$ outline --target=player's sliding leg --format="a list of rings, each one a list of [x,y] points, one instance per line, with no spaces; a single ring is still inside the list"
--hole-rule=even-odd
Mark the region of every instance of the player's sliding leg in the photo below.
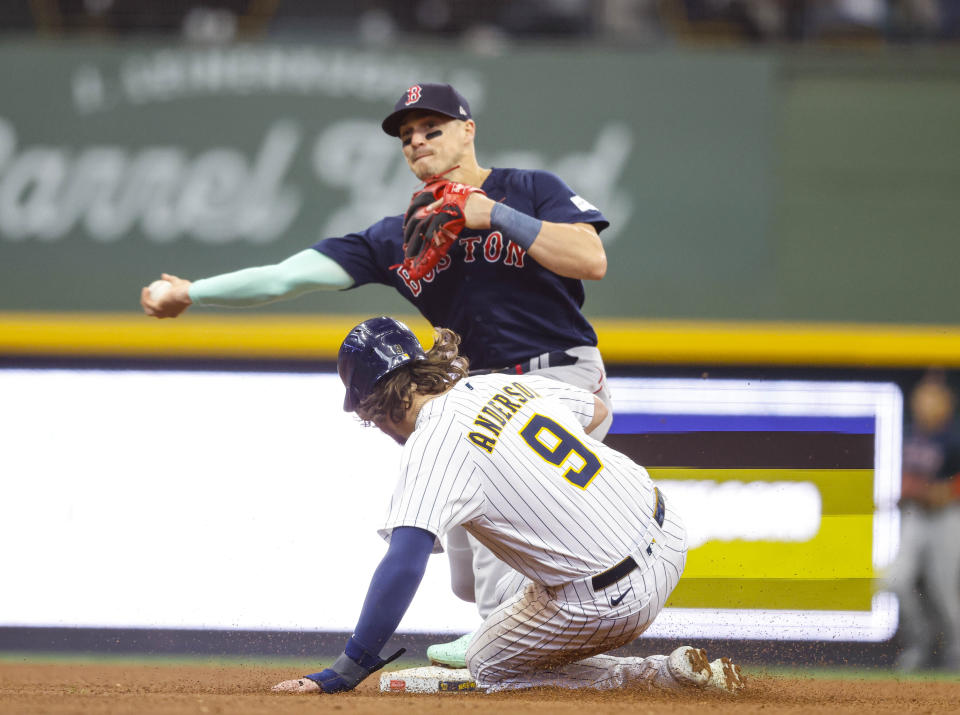
[[[478,685],[490,692],[538,687],[609,690],[626,687],[641,687],[680,691],[694,689],[735,693],[745,686],[740,668],[725,658],[709,662],[705,650],[683,645],[670,654],[644,657],[617,657],[601,653],[630,642],[649,625],[651,609],[645,608],[622,617],[596,619],[591,613],[574,613],[551,599],[542,587],[528,583],[525,589],[487,619],[469,650],[468,663]]]
[[[526,580],[523,590],[495,609],[485,621],[467,651],[467,665],[478,687],[493,691],[545,686],[607,689],[635,684],[663,688],[707,688],[734,692],[743,686],[738,667],[722,659],[710,664],[703,650],[684,645],[667,656],[652,656],[648,658],[618,658],[602,655],[633,641],[651,625],[679,580],[685,562],[686,538],[681,518],[670,509],[656,539],[657,549],[654,559],[637,558],[644,562],[644,568],[635,568],[614,582],[599,587],[593,576],[552,588]]]
[[[538,687],[608,690],[625,687],[642,687],[671,690],[697,689],[736,692],[744,687],[739,667],[724,658],[709,663],[704,650],[687,646],[678,647],[669,655],[654,655],[646,657],[616,657],[602,653],[631,642],[647,627],[659,609],[658,603],[645,599],[646,606],[619,616],[597,618],[596,609],[587,604],[584,610],[554,601],[544,587],[528,582],[523,591],[505,603],[486,620],[468,652],[468,665],[479,686],[490,692]]]
[[[505,602],[486,619],[467,652],[467,664],[479,687],[493,691],[533,687],[547,684],[562,687],[587,687],[594,681],[608,681],[614,675],[596,670],[597,665],[589,660],[580,671],[576,665],[569,675],[560,667],[598,655],[631,642],[645,630],[659,611],[660,601],[651,599],[646,579],[639,575],[634,578],[623,578],[619,592],[626,595],[628,601],[611,610],[606,594],[592,599],[588,584],[571,586],[565,602],[558,601],[552,589],[527,581],[523,591]],[[574,590],[582,591],[583,602],[571,602],[577,595]],[[658,576],[666,582],[669,577],[661,572]]]
[[[490,692],[531,687],[557,687],[567,689],[582,689],[609,690],[642,687],[667,690],[684,690],[706,687],[712,675],[704,651],[683,645],[670,655],[653,655],[646,657],[619,657],[601,654],[549,669],[514,674],[508,679],[490,688]]]
[[[569,689],[613,690],[623,688],[645,688],[658,690],[723,692],[735,694],[744,688],[745,682],[740,667],[727,658],[717,659],[710,663],[704,650],[688,646],[681,646],[668,655],[653,655],[645,657],[620,657],[603,654],[592,656],[573,662],[545,669],[512,674],[499,683],[488,687],[488,692],[535,687],[555,687]]]
[[[452,586],[455,594],[465,601],[474,601],[477,605],[481,620],[485,619],[503,602],[517,593],[523,586],[525,578],[496,557],[492,552],[469,535],[461,527],[450,531],[448,536],[447,547],[450,561]],[[432,664],[453,668],[466,668],[466,651],[477,632],[472,632],[450,642],[432,645],[427,648],[427,656]],[[471,599],[460,593],[468,579],[472,582],[473,591]],[[457,532],[462,533],[465,538],[461,539]]]

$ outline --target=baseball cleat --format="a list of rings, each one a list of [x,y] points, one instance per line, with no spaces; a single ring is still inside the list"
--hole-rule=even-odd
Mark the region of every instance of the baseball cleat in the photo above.
[[[457,669],[466,668],[466,652],[477,632],[465,635],[452,642],[428,646],[426,653],[430,661],[434,665]]]
[[[704,687],[709,683],[712,676],[711,666],[707,658],[705,650],[686,646],[675,649],[668,657],[667,664],[667,670],[674,680],[683,685],[688,685],[696,687]]]
[[[712,690],[722,690],[729,693],[737,693],[745,687],[745,680],[739,665],[735,665],[730,659],[725,657],[715,660],[709,664],[711,675],[705,689]]]
[[[291,680],[284,681],[272,687],[271,690],[275,692],[306,693],[316,693],[320,691],[319,685],[315,682],[307,678],[300,678]]]

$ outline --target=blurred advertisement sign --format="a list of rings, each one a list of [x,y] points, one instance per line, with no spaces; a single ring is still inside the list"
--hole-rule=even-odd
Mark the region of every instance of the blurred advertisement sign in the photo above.
[[[651,628],[648,635],[795,639],[884,640],[892,636],[898,623],[895,598],[876,591],[875,578],[889,565],[898,548],[902,396],[898,387],[889,384],[781,381],[614,379],[616,417],[606,442],[645,466],[672,503],[677,505],[687,525],[690,552],[683,577],[668,601],[668,610]]]
[[[655,283],[636,280],[638,268],[656,283],[667,273],[704,272],[725,283],[763,274],[748,263],[767,261],[762,232],[767,143],[759,141],[746,153],[719,140],[732,135],[762,137],[769,61],[683,62],[673,66],[674,81],[664,83],[663,74],[675,61],[657,57],[633,65],[618,57],[541,52],[501,58],[478,58],[438,49],[417,53],[380,53],[297,45],[244,45],[220,47],[23,43],[0,47],[0,64],[30,68],[29,72],[0,75],[0,92],[17,100],[0,106],[0,311],[128,311],[140,287],[163,271],[194,278],[282,260],[325,237],[360,231],[386,215],[402,215],[418,183],[404,161],[398,140],[384,135],[379,124],[409,84],[425,81],[452,82],[469,100],[477,124],[480,165],[547,169],[556,173],[612,221],[602,237],[612,257],[609,280],[591,287],[591,307],[603,314],[633,314],[623,290],[660,290]],[[264,309],[275,312],[384,312],[383,299],[361,290],[349,296],[311,296]],[[691,131],[693,118],[714,105],[702,92],[715,81],[704,74],[729,75],[742,100],[721,110],[706,127]],[[720,225],[738,226],[723,251],[715,240],[691,257],[689,244],[717,226],[717,215],[731,213]],[[739,182],[725,182],[724,158],[737,157]],[[690,210],[690,202],[709,195],[712,208],[702,216]],[[629,91],[598,94],[597,77]],[[693,169],[709,145],[712,169]],[[749,244],[747,264],[733,254]]]
[[[6,544],[4,567],[9,583],[0,612],[0,626],[81,626],[348,631],[354,626],[369,580],[386,547],[377,535],[395,484],[400,450],[391,439],[340,410],[343,387],[335,374],[0,369],[4,409],[0,414],[0,540]],[[617,378],[611,381],[617,415],[609,442],[645,465],[688,527],[689,549],[686,572],[648,636],[846,640],[886,640],[896,629],[896,603],[890,595],[873,593],[872,579],[890,562],[897,548],[901,395],[895,385],[872,383],[762,382]],[[431,558],[427,575],[400,629],[407,632],[467,632],[477,626],[475,607],[452,596],[446,558]],[[349,534],[350,552],[338,561],[336,574],[295,565],[324,545],[341,544]]]

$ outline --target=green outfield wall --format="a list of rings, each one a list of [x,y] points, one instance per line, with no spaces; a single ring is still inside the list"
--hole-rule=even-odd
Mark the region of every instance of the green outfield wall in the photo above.
[[[379,120],[411,81],[451,81],[473,101],[480,159],[485,166],[543,167],[557,172],[613,221],[603,236],[611,265],[604,281],[588,284],[586,312],[597,320],[765,323],[927,325],[951,333],[960,323],[954,283],[960,260],[957,238],[960,189],[960,54],[894,53],[795,55],[732,51],[661,51],[533,50],[496,57],[475,57],[452,51],[367,52],[324,44],[216,46],[7,42],[0,46],[0,297],[0,328],[39,318],[29,328],[42,338],[46,322],[72,316],[91,321],[136,312],[139,289],[163,271],[193,278],[282,259],[321,238],[363,228],[384,215],[402,212],[415,185],[396,143],[379,131]],[[411,307],[389,288],[369,287],[340,294],[316,294],[256,311],[302,317],[410,313]],[[8,328],[0,349],[14,341]]]

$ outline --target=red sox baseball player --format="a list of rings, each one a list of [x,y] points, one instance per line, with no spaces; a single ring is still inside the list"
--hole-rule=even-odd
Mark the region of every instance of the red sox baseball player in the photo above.
[[[387,216],[364,230],[327,238],[277,264],[253,267],[191,282],[165,273],[170,289],[153,295],[146,286],[140,296],[146,314],[160,318],[174,318],[193,305],[244,307],[297,297],[309,291],[353,289],[372,282],[394,287],[433,324],[452,328],[463,338],[463,350],[475,369],[544,374],[591,391],[611,410],[590,434],[603,440],[612,420],[612,405],[596,334],[581,310],[585,294],[583,280],[600,280],[606,272],[606,255],[598,234],[609,224],[601,212],[549,171],[480,167],[475,149],[476,126],[467,99],[448,84],[420,83],[406,88],[382,123],[383,132],[397,138],[407,164],[417,178],[438,189],[436,196],[418,192],[410,206],[425,209],[434,199],[454,193],[461,201],[451,208],[455,216],[435,211],[429,220],[444,220],[441,230],[422,241],[409,240],[412,214]],[[447,536],[453,592],[462,599],[476,602],[482,620],[503,598],[496,587],[509,568],[462,529],[452,528]],[[462,668],[472,633],[449,643],[432,646],[427,654],[436,663]],[[438,247],[430,239],[441,234],[451,239]],[[405,255],[417,245],[424,249],[425,255]],[[420,260],[431,254],[436,263]]]

